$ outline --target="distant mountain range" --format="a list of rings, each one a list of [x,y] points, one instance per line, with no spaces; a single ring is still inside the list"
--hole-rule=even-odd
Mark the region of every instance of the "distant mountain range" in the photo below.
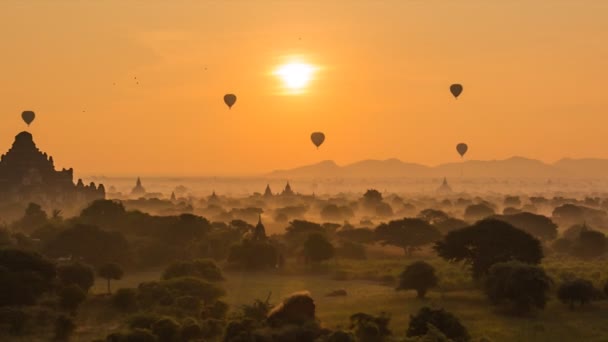
[[[459,163],[447,163],[432,167],[419,164],[403,162],[397,159],[379,160],[365,160],[342,166],[337,165],[334,161],[330,160],[311,165],[304,166],[288,170],[277,170],[267,175],[273,178],[365,178],[415,178],[440,177],[457,177],[461,176],[475,178],[481,177],[490,178],[541,178],[545,179],[558,178],[608,178],[608,159],[563,159],[551,164],[537,160],[520,157],[513,157],[505,160],[472,160]]]

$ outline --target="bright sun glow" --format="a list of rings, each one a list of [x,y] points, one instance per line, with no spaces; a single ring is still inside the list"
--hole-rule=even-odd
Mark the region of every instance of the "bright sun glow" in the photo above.
[[[312,65],[300,62],[290,62],[279,67],[274,73],[283,81],[285,87],[290,91],[295,93],[302,92],[310,82],[316,69]]]

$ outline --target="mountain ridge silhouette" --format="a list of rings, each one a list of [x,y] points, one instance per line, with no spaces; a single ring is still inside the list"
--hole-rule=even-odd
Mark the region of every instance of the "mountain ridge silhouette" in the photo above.
[[[321,177],[358,178],[400,178],[459,177],[513,178],[603,178],[608,177],[608,159],[594,158],[563,158],[553,163],[546,163],[539,160],[518,156],[514,156],[506,159],[482,160],[466,160],[462,162],[455,162],[445,163],[434,166],[406,162],[393,158],[383,160],[367,159],[340,166],[334,160],[325,160],[318,163],[306,165],[290,169],[275,170],[267,174],[267,176],[277,178],[317,178]]]

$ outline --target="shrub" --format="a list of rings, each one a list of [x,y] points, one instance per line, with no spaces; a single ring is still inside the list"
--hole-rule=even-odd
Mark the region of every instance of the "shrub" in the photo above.
[[[151,329],[153,324],[162,318],[159,315],[151,312],[146,312],[144,313],[139,313],[132,316],[128,319],[128,326],[132,329]]]
[[[130,288],[121,288],[116,291],[112,297],[112,304],[118,309],[124,311],[128,311],[137,308],[137,290]]]
[[[156,321],[152,326],[152,331],[159,339],[159,341],[171,341],[177,338],[181,328],[179,324],[173,319],[169,317],[164,317]]]
[[[429,325],[431,325],[437,329],[448,338],[457,342],[469,341],[470,339],[467,329],[463,326],[458,318],[451,313],[442,309],[432,309],[428,307],[422,307],[415,316],[411,316],[407,332],[407,337],[424,336],[429,332]]]
[[[496,264],[491,267],[485,283],[485,291],[487,296],[494,305],[505,304],[512,306],[516,313],[525,313],[535,308],[541,309],[545,307],[548,297],[548,292],[552,284],[551,280],[546,274],[542,268],[534,265],[525,264],[517,261],[510,261]]]
[[[356,313],[350,317],[351,325],[351,330],[353,330],[358,341],[375,342],[379,342],[384,341],[385,338],[391,335],[391,331],[387,328],[390,322],[390,316],[385,313],[381,313],[378,317],[363,313]]]
[[[188,341],[198,339],[202,337],[203,333],[201,326],[193,319],[190,318],[185,320],[182,324],[180,333],[181,341]]]
[[[199,259],[192,261],[184,261],[176,262],[167,267],[163,273],[162,278],[166,280],[169,279],[188,276],[201,278],[207,281],[220,281],[224,279],[220,269],[213,261],[204,259]]]
[[[571,310],[573,310],[575,302],[579,302],[581,307],[582,306],[590,301],[595,297],[596,291],[593,285],[590,281],[583,279],[574,279],[561,284],[559,288],[557,293],[558,297],[564,304],[568,304]]]
[[[61,307],[74,313],[80,304],[86,300],[86,294],[82,288],[75,284],[71,284],[63,287],[59,291],[59,303]]]
[[[62,341],[68,340],[73,333],[76,327],[72,319],[64,315],[61,315],[56,318],[55,325],[54,336],[55,340]]]
[[[418,261],[407,266],[400,276],[400,283],[396,290],[416,290],[418,298],[424,298],[428,289],[435,287],[438,283],[438,279],[435,273],[435,269],[429,264],[423,261]]]
[[[94,271],[90,266],[79,262],[65,264],[57,267],[57,274],[60,281],[64,286],[72,285],[73,284],[77,285],[86,292],[93,286],[95,279]]]

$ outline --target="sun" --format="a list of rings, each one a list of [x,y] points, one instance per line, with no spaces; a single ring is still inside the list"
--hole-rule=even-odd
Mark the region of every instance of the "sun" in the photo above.
[[[316,69],[313,65],[303,62],[296,61],[292,62],[289,62],[280,66],[273,73],[281,79],[286,89],[293,93],[300,93],[304,91],[313,78]]]

